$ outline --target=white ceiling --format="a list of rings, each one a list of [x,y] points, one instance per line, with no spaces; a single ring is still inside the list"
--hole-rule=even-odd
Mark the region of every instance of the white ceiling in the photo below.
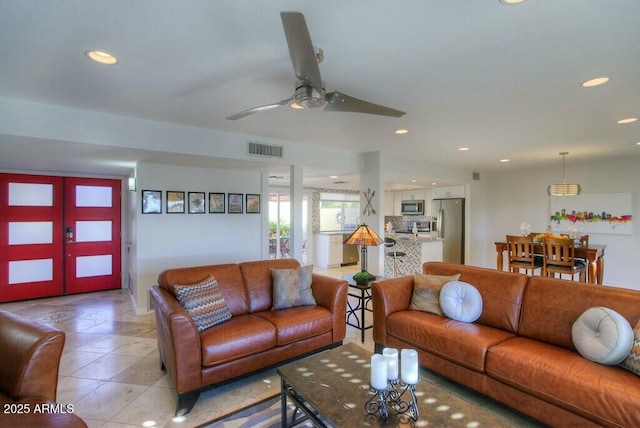
[[[269,0],[192,0],[188,1],[154,0],[119,1],[111,0],[1,0],[0,5],[0,96],[207,128],[274,139],[348,148],[358,151],[386,150],[484,172],[562,162],[557,152],[570,151],[567,163],[640,155],[640,122],[619,126],[615,121],[640,114],[640,0],[528,0],[518,5],[505,5],[496,0],[350,0]],[[340,90],[350,95],[408,112],[401,118],[312,110],[298,111],[284,106],[232,122],[225,117],[248,108],[286,99],[293,93],[295,80],[279,13],[287,9],[304,13],[314,45],[322,48],[326,57],[319,67],[328,91]],[[97,171],[98,165],[80,165],[77,144],[58,144],[55,156],[43,159],[38,169],[85,172]],[[0,168],[18,165],[30,141],[0,134]],[[88,148],[128,165],[138,160],[163,161],[163,153]],[[101,66],[86,59],[84,51],[101,48],[120,58],[116,66]],[[580,82],[603,75],[611,77],[611,82],[596,88],[583,89]],[[398,137],[393,130],[406,127],[410,133]],[[77,152],[75,156],[65,156],[66,149]],[[185,156],[185,164],[196,160]],[[509,157],[509,164],[498,162]]]

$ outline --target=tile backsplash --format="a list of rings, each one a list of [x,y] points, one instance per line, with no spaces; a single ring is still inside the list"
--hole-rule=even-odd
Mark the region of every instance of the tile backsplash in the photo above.
[[[385,216],[384,218],[385,224],[391,222],[394,231],[407,231],[411,230],[414,222],[427,222],[431,221],[431,217],[423,215],[412,215],[410,216]]]

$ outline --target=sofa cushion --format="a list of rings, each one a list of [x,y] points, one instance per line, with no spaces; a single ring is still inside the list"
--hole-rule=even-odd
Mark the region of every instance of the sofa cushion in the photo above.
[[[300,263],[294,259],[276,259],[274,260],[265,260],[249,262],[243,262],[238,265],[248,292],[250,308],[250,312],[258,312],[271,309],[272,303],[272,275],[270,269],[292,269],[300,267]]]
[[[576,321],[572,327],[572,337],[574,345],[580,354],[589,360],[606,365],[615,365],[623,361],[629,354],[633,346],[634,334],[629,322],[617,312],[605,307],[593,307],[586,310]]]
[[[444,316],[439,303],[440,292],[443,286],[448,282],[458,280],[460,275],[459,274],[448,276],[434,275],[418,274],[414,274],[414,285],[413,292],[409,309],[422,311],[432,313],[437,315]]]
[[[633,326],[640,317],[640,293],[636,290],[625,289],[607,286],[585,286],[584,283],[537,276],[532,276],[526,289],[523,304],[520,327],[518,331],[519,335],[575,350],[571,333],[572,325],[584,311],[591,307],[600,306],[605,306],[614,310],[626,318]]]
[[[391,313],[387,319],[387,329],[388,335],[398,339],[412,348],[424,350],[445,359],[478,372],[484,372],[487,352],[492,346],[514,337],[514,334],[498,329],[476,323],[466,323],[424,312],[407,310]]]
[[[276,329],[273,324],[257,316],[247,314],[234,317],[226,322],[208,329],[201,334],[202,352],[202,366],[209,367],[218,365],[273,348],[276,344]]]
[[[449,275],[460,274],[459,280],[472,283],[482,296],[483,300],[483,310],[481,316],[476,322],[514,333],[518,331],[523,297],[528,280],[528,276],[524,274],[498,271],[493,269],[439,262],[429,262],[422,265],[422,274]]]
[[[440,293],[440,305],[444,315],[455,320],[465,322],[473,322],[477,320],[482,313],[482,297],[477,289],[472,285],[468,283],[460,281],[451,281],[444,285]]]
[[[274,325],[277,333],[276,344],[280,346],[295,342],[319,335],[323,333],[331,331],[333,326],[333,320],[331,312],[327,309],[321,306],[301,306],[288,309],[276,311],[265,311],[252,314],[257,317],[261,317],[268,321]]]
[[[218,265],[213,265],[167,269],[158,276],[158,286],[167,291],[175,297],[175,286],[182,284],[192,284],[197,283],[212,275],[217,279],[218,285],[233,316],[244,314],[249,312],[249,298],[242,274],[237,264],[222,264]]]
[[[229,320],[232,316],[221,293],[216,280],[213,276],[209,276],[204,280],[196,284],[190,285],[179,285],[175,286],[176,297],[180,303],[193,319],[199,332]]]
[[[505,341],[489,349],[487,359],[487,374],[501,382],[591,420],[600,425],[625,427],[638,426],[637,422],[640,415],[640,407],[636,404],[640,393],[640,383],[635,375],[619,368],[601,365],[587,360],[574,351],[522,337],[516,337]]]
[[[277,310],[290,308],[296,306],[300,306],[317,305],[311,289],[313,265],[309,265],[303,267],[292,269],[271,269],[273,283],[272,310]]]
[[[640,375],[640,319],[634,328],[634,341],[632,349],[630,353],[624,361],[619,366],[634,373],[637,375]]]

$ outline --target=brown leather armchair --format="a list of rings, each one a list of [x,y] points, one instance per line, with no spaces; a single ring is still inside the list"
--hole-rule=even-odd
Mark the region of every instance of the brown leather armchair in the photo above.
[[[64,404],[55,405],[59,365],[65,339],[65,333],[54,328],[5,311],[0,311],[0,402],[2,409],[0,416],[0,427],[36,426],[41,427],[86,427],[85,423],[76,415],[72,413],[73,409]],[[41,411],[46,404],[47,411]]]

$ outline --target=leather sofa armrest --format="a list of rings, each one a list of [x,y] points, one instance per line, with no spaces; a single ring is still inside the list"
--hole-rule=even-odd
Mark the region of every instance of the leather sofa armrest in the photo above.
[[[161,361],[174,383],[177,393],[181,394],[201,387],[202,353],[200,335],[192,318],[184,309],[173,295],[157,286],[153,286],[150,290],[155,309],[158,347]]]
[[[407,276],[377,281],[372,284],[373,316],[373,337],[376,344],[386,345],[387,332],[386,325],[386,320],[389,315],[395,312],[405,310],[409,308],[413,292],[414,282],[414,276]]]
[[[333,315],[333,343],[338,342],[343,340],[346,334],[346,307],[348,287],[347,281],[319,274],[312,273],[312,292],[318,305],[325,307],[331,311]]]
[[[65,333],[47,325],[36,322],[9,312],[0,311],[0,376],[0,389],[8,396],[17,401],[31,397],[43,397],[52,401],[56,400],[57,386],[60,360],[65,340]]]

